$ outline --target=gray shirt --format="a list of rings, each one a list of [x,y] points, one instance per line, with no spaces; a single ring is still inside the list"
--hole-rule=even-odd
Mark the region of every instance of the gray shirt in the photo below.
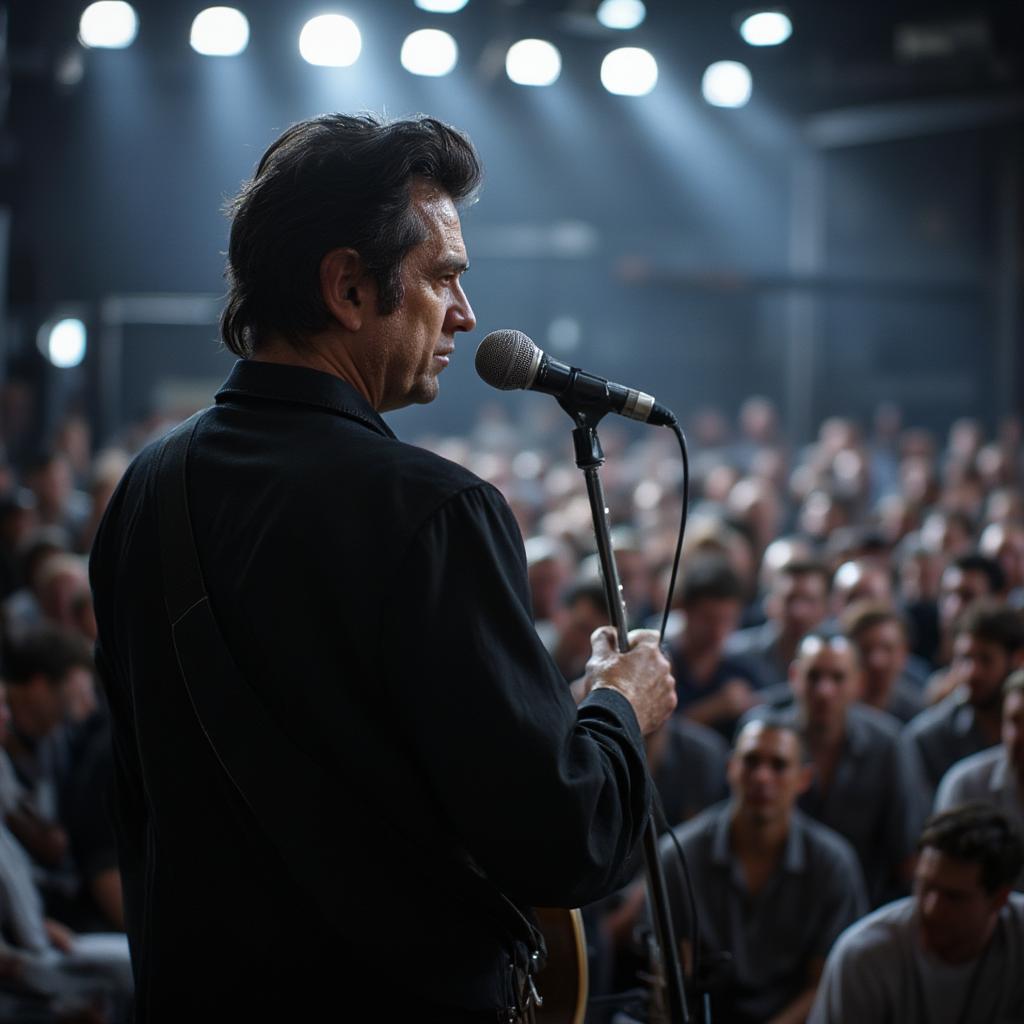
[[[1024,837],[1024,809],[1019,792],[1016,775],[1009,764],[1004,746],[999,745],[982,751],[954,764],[943,777],[936,796],[934,810],[940,812],[973,801],[984,801],[996,806],[1015,826]],[[1015,885],[1019,891],[1024,891],[1024,871]]]
[[[988,950],[970,965],[949,966],[923,952],[918,941],[915,900],[907,897],[879,909],[846,931],[830,953],[808,1024],[911,1024],[922,1021],[944,1024],[947,1020],[964,1024],[1010,1024],[1024,1019],[1024,896],[1014,893],[1002,911]]]
[[[929,787],[928,798],[930,802],[945,772],[955,763],[993,745],[978,725],[973,707],[966,700],[963,692],[957,690],[939,703],[917,715],[903,730],[902,740],[908,755],[917,761],[923,782]]]
[[[682,846],[693,883],[698,911],[702,956],[709,950],[732,953],[732,976],[711,995],[716,1020],[763,1022],[791,1003],[808,985],[810,964],[816,957],[824,958],[838,935],[864,912],[867,905],[860,869],[853,850],[841,836],[794,810],[782,859],[774,874],[757,894],[750,893],[730,845],[731,804],[723,802],[673,831]],[[677,939],[692,937],[693,931],[677,852],[667,835],[660,847]]]
[[[885,712],[855,704],[847,710],[843,745],[827,790],[816,777],[809,789],[798,800],[803,812],[847,838],[858,855],[867,886],[872,907],[902,893],[896,869],[915,850],[917,837],[928,808],[919,794],[914,771],[899,750],[899,723]],[[779,714],[799,727],[800,708],[792,702],[776,708]],[[757,717],[763,710],[755,707],[744,717],[744,721]]]

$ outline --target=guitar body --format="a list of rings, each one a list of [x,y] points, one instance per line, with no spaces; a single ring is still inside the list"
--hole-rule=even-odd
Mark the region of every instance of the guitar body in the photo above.
[[[548,952],[547,963],[535,982],[544,1004],[535,1011],[536,1024],[584,1024],[588,991],[588,972],[585,937],[582,916],[579,909],[535,908],[535,915],[546,942]]]

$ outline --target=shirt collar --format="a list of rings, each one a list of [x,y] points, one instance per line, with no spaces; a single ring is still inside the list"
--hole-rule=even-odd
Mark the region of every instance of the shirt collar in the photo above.
[[[331,374],[307,367],[245,359],[236,362],[227,379],[216,394],[215,399],[219,404],[237,396],[319,407],[358,421],[377,433],[395,439],[395,434],[365,398],[349,383]]]
[[[791,813],[789,828],[780,867],[789,873],[803,873],[806,867],[805,840],[805,829],[801,812],[794,808]],[[729,865],[733,863],[733,857],[730,846],[730,829],[735,805],[731,800],[723,809],[714,825],[711,847],[711,861],[718,865]]]

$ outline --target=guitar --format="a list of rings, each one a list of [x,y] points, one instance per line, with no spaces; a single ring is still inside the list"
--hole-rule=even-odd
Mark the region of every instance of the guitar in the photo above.
[[[588,972],[584,926],[579,909],[535,908],[535,914],[538,925],[545,938],[548,954],[546,964],[536,979],[536,987],[543,1002],[535,1011],[536,1024],[583,1024],[588,994]]]

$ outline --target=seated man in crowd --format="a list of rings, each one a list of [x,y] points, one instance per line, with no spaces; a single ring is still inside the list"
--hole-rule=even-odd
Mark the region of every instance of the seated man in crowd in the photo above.
[[[953,645],[953,660],[950,670],[958,684],[957,689],[938,704],[925,710],[906,726],[902,738],[908,757],[917,762],[930,803],[944,774],[955,762],[998,743],[1001,735],[1002,684],[1011,671],[1024,661],[1024,614],[1001,604],[978,601],[957,620]]]
[[[1006,1024],[1024,1020],[1024,896],[1010,891],[1024,864],[1021,839],[999,812],[985,804],[970,804],[932,817],[921,835],[913,896],[888,904],[844,932],[829,955],[809,1024],[860,1024],[952,1021],[961,1024]]]
[[[999,809],[1020,833],[1024,836],[1024,669],[1018,669],[1009,676],[1003,686],[1002,725],[1002,743],[955,763],[942,779],[935,801],[935,812],[945,811],[969,802],[985,801]],[[1017,888],[1024,891],[1024,873],[1017,881]]]
[[[859,603],[850,607],[842,620],[843,633],[857,649],[861,664],[863,681],[860,703],[889,713],[905,724],[923,710],[924,705],[920,690],[907,672],[910,648],[907,624],[900,614],[890,606],[876,603]]]
[[[719,1024],[778,1024],[803,1022],[811,1005],[825,957],[837,936],[867,910],[863,881],[854,851],[841,836],[802,815],[794,805],[811,780],[812,767],[806,763],[801,737],[790,723],[768,717],[746,724],[739,734],[727,769],[732,801],[714,807],[674,831],[686,856],[698,909],[701,959],[724,951],[732,955],[732,976],[710,993],[714,1020]],[[660,847],[676,934],[681,941],[684,962],[692,966],[693,927],[680,863],[670,836],[665,836]]]
[[[0,867],[0,1020],[37,1019],[23,1015],[44,1005],[58,1014],[91,1013],[87,1019],[127,1021],[133,987],[127,937],[122,934],[95,934],[77,935],[59,922],[45,916],[41,896],[34,881],[32,863],[23,846],[7,826],[9,816],[17,810],[20,792],[3,745],[7,737],[9,718],[5,687],[0,683]]]
[[[751,711],[746,720],[756,720],[767,712],[800,730],[814,768],[812,783],[799,795],[799,810],[846,837],[858,854],[871,904],[875,906],[907,888],[916,836],[926,811],[909,769],[901,759],[898,723],[887,714],[856,703],[861,687],[861,670],[856,650],[844,637],[813,633],[804,638],[790,671],[791,701]]]
[[[720,734],[682,716],[673,715],[658,731],[645,740],[649,771],[658,791],[668,826],[682,824],[701,811],[727,797],[726,767],[729,759],[729,746]]]
[[[760,682],[757,671],[743,658],[725,655],[725,644],[739,621],[743,597],[741,581],[723,557],[705,554],[694,558],[685,568],[680,594],[680,607],[685,616],[682,628],[670,641],[670,654],[677,691],[677,713],[717,730],[730,740],[739,716],[760,701],[754,693]]]
[[[726,644],[726,655],[743,657],[758,673],[760,686],[768,686],[784,681],[799,644],[804,636],[821,625],[828,613],[830,574],[824,565],[810,561],[793,561],[781,567],[771,578],[771,589],[764,602],[767,623],[736,632]]]

